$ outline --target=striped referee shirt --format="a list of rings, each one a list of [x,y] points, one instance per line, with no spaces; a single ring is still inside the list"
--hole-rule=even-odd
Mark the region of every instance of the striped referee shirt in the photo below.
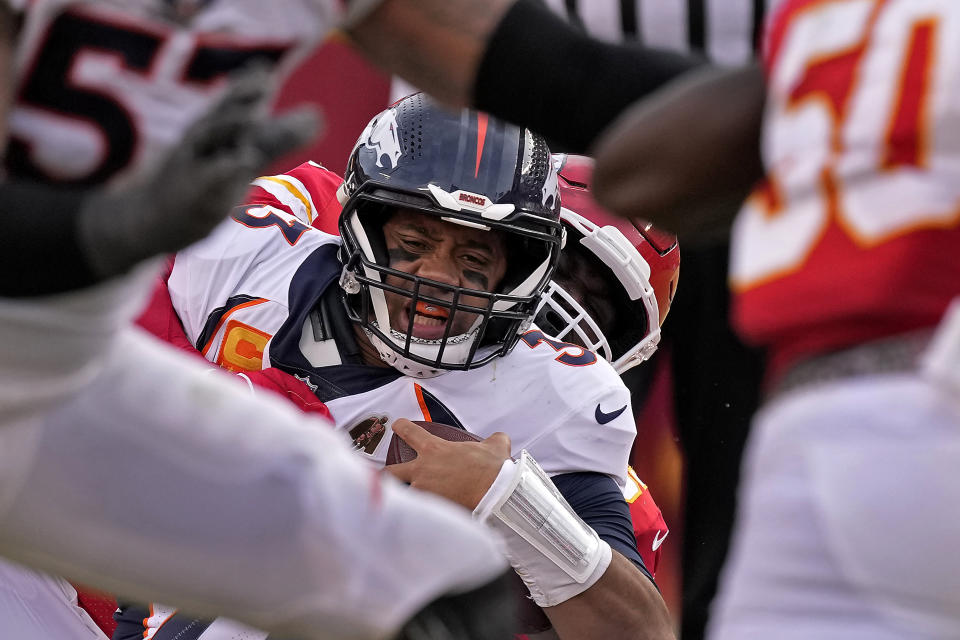
[[[687,52],[694,51],[702,53],[715,63],[733,65],[748,62],[753,56],[759,43],[764,19],[780,0],[539,0],[549,7],[583,28],[593,36],[610,41],[635,41],[647,46]]]
[[[653,47],[684,52],[694,51],[703,54],[715,64],[736,65],[750,61],[759,47],[764,20],[781,0],[538,0],[594,37],[612,42],[630,41]],[[417,88],[394,76],[391,89],[391,102],[415,92]]]

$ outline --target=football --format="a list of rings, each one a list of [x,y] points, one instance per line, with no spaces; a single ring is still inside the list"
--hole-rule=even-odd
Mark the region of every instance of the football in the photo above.
[[[414,420],[413,422],[435,436],[448,441],[481,441],[480,437],[461,428],[435,422]],[[417,456],[417,452],[403,440],[393,433],[388,447],[385,464],[390,465],[414,460]]]

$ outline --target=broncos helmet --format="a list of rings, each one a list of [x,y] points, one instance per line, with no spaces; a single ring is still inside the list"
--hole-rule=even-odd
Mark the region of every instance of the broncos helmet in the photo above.
[[[589,194],[594,161],[588,157],[558,154],[553,157],[558,173],[562,202],[561,219],[567,227],[570,237],[559,266],[540,303],[536,318],[538,327],[560,339],[573,335],[578,343],[600,354],[621,374],[649,358],[655,351],[660,339],[660,328],[670,308],[679,275],[680,254],[676,236],[659,230],[644,220],[618,218],[603,210]],[[613,309],[604,332],[598,320],[585,307],[586,303],[576,298],[564,283],[570,274],[570,263],[578,256],[596,269],[608,283],[614,283],[608,300]]]
[[[372,118],[351,153],[338,196],[344,205],[339,222],[343,268],[341,280],[348,317],[364,330],[384,361],[406,374],[424,378],[448,370],[463,370],[480,366],[509,353],[531,323],[537,304],[555,268],[565,235],[559,216],[558,176],[545,141],[536,134],[471,110],[449,111],[422,94],[412,94]],[[506,274],[492,291],[472,289],[415,276],[390,267],[382,228],[391,214],[402,208],[474,229],[499,232],[506,244]],[[438,340],[414,337],[412,312],[408,326],[391,326],[385,292],[409,297],[408,310],[425,303],[442,309],[447,316],[445,333]],[[465,333],[450,335],[457,312],[476,316]],[[386,283],[387,276],[402,279],[402,287]]]

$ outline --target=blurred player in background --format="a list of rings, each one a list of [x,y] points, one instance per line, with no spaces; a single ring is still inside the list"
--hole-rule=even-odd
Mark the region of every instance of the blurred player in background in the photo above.
[[[932,347],[933,330],[960,289],[958,202],[954,130],[960,102],[955,83],[960,6],[946,1],[786,1],[771,20],[762,75],[757,69],[707,73],[637,107],[600,147],[597,193],[618,214],[651,216],[665,225],[695,226],[703,202],[741,196],[756,178],[765,177],[736,218],[731,263],[735,318],[740,333],[770,350],[769,399],[754,421],[745,467],[736,534],[711,629],[712,638],[950,638],[960,629],[960,567],[952,550],[960,531],[960,520],[943,514],[960,500],[957,388],[957,318],[949,316]],[[636,163],[639,151],[683,138],[655,163]]]
[[[540,138],[476,112],[448,113],[416,94],[375,117],[356,144],[341,193],[346,203],[340,224],[345,246],[307,226],[321,196],[301,189],[317,168],[256,181],[259,189],[273,191],[286,207],[246,206],[208,240],[178,254],[168,285],[189,338],[210,360],[233,370],[271,365],[301,378],[329,406],[338,427],[348,432],[359,450],[382,465],[396,417],[415,417],[460,426],[485,438],[498,428],[507,428],[516,458],[524,448],[536,457],[575,511],[591,526],[583,532],[599,541],[596,553],[616,552],[571,584],[561,568],[510,533],[506,537],[510,557],[561,637],[592,637],[612,624],[611,633],[642,637],[669,635],[669,618],[637,552],[624,495],[626,459],[634,434],[627,393],[613,371],[585,349],[550,339],[534,328],[519,335],[517,327],[528,326],[560,248],[556,170]],[[436,491],[454,491],[466,470],[453,454],[463,445],[455,445],[448,455],[422,453],[416,467],[397,468],[403,479]],[[477,498],[449,495],[473,509]],[[403,432],[412,443],[421,436]],[[579,392],[563,392],[573,383]]]

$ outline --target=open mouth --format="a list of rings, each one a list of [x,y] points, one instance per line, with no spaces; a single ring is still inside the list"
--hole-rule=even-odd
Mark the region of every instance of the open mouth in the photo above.
[[[414,315],[412,335],[418,338],[432,340],[437,340],[443,337],[450,313],[448,309],[423,302],[417,302],[415,308],[416,311]],[[410,309],[409,306],[406,311],[409,318]]]

